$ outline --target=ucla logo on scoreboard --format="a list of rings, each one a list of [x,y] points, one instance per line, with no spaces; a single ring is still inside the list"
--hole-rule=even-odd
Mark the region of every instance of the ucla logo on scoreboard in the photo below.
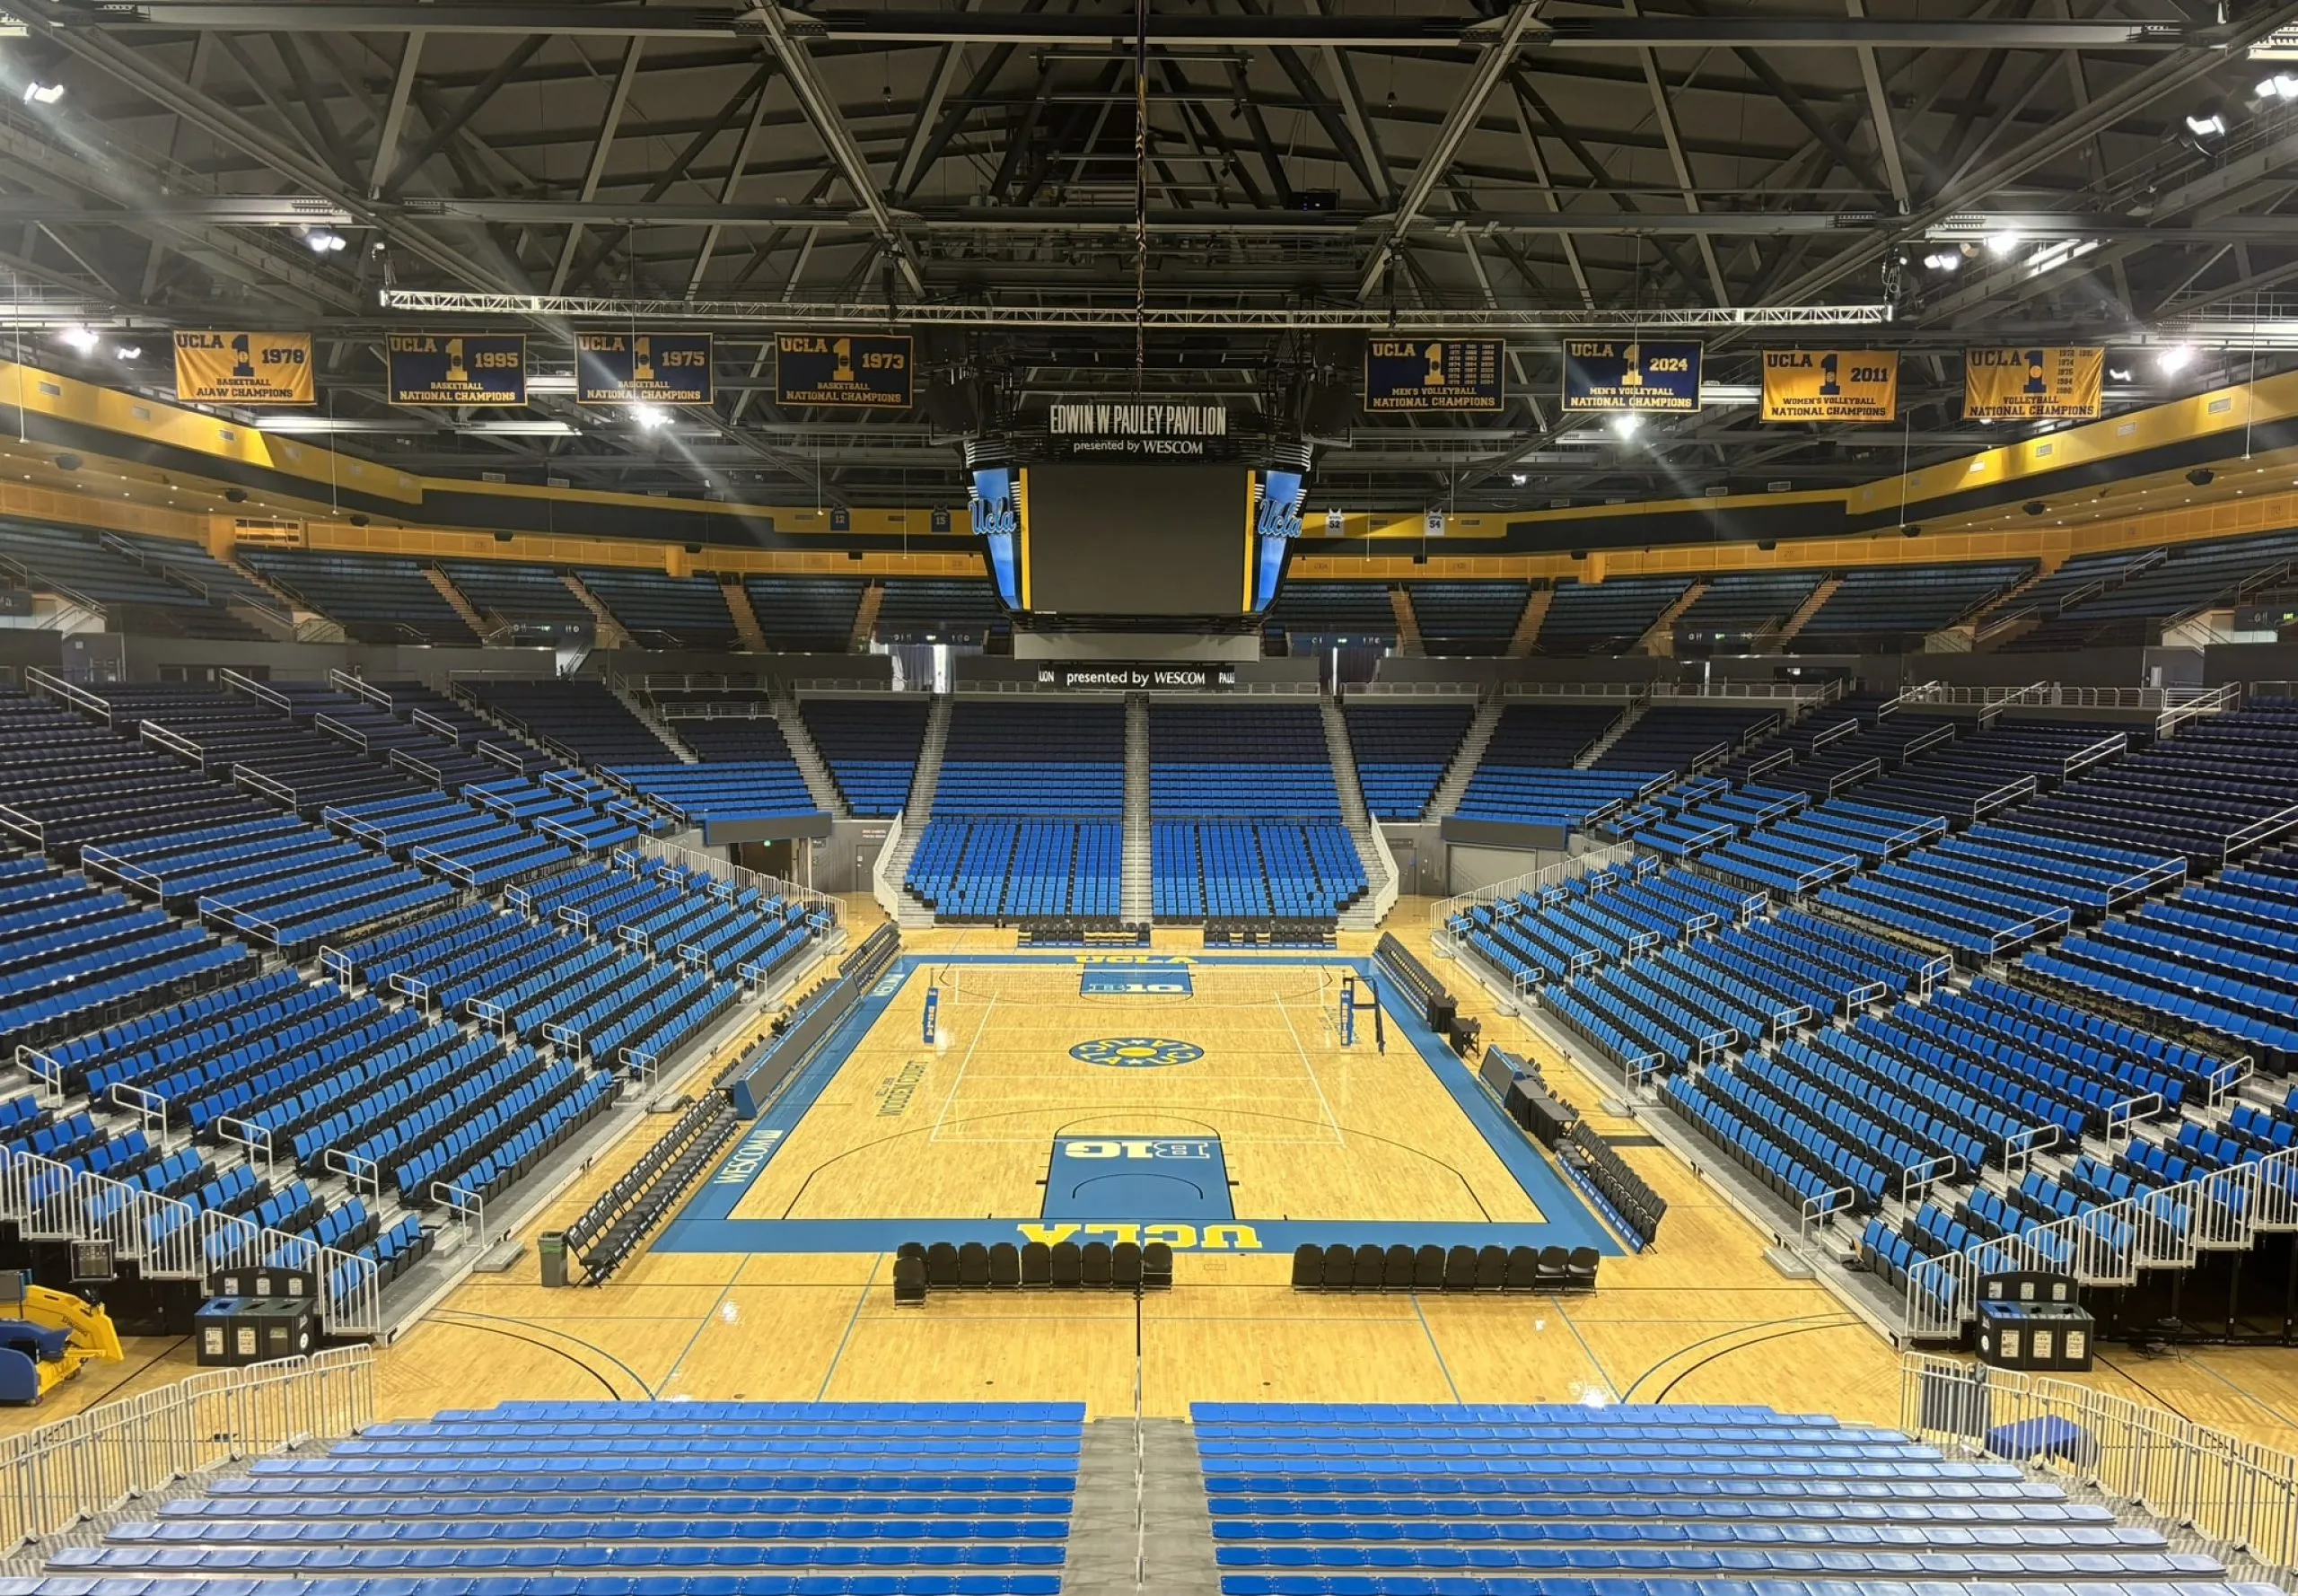
[[[1171,1039],[1140,1037],[1097,1039],[1081,1043],[1069,1049],[1072,1057],[1092,1065],[1123,1068],[1153,1068],[1175,1066],[1197,1062],[1204,1057],[1204,1048],[1194,1044]]]

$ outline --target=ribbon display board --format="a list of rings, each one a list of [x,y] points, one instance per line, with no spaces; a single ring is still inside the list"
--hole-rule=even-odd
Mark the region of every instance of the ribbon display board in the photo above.
[[[776,336],[776,402],[783,406],[836,407],[894,409],[912,407],[913,339],[908,336],[783,333]]]
[[[1422,411],[1496,412],[1504,407],[1504,346],[1502,340],[1393,340],[1368,339],[1365,358],[1363,404],[1366,410],[1395,412]]]
[[[244,405],[311,405],[316,402],[311,334],[241,331],[178,331],[173,337],[177,399],[188,402]]]
[[[2048,346],[2020,348],[1985,347],[1966,349],[1964,417],[1974,420],[2032,419],[2049,420],[2096,418],[2101,412],[2104,364],[2102,347]]]
[[[1699,408],[1703,346],[1695,341],[1566,340],[1561,408],[1569,412],[1695,412]]]
[[[1220,690],[1235,687],[1238,676],[1233,664],[1082,663],[1040,665],[1036,675],[1039,684],[1070,690],[1142,691],[1146,690]]]
[[[1897,419],[1898,352],[1832,350],[1768,350],[1762,355],[1761,420],[1766,423],[1829,422],[1846,423],[1883,423]]]
[[[416,332],[389,334],[387,350],[390,403],[400,406],[515,406],[526,404],[526,338],[520,334],[454,334]]]
[[[579,331],[575,334],[577,401],[583,404],[621,404],[708,405],[714,401],[714,338],[709,333],[627,330],[620,331]]]

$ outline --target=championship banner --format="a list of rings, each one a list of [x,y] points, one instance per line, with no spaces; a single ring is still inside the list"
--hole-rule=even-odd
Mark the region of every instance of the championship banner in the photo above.
[[[522,334],[463,334],[390,333],[387,343],[389,403],[400,406],[516,406],[526,404],[525,336]]]
[[[578,331],[575,336],[577,402],[583,404],[627,404],[645,402],[670,405],[707,405],[714,402],[714,338],[709,333],[627,331]]]
[[[177,398],[181,401],[242,405],[311,405],[316,402],[311,336],[307,333],[179,331],[173,335]]]
[[[913,341],[909,336],[784,333],[776,337],[776,401],[779,405],[907,409],[912,406]]]
[[[1862,350],[1772,350],[1762,353],[1762,423],[1830,422],[1847,423],[1882,423],[1896,420],[1899,353]]]
[[[1364,408],[1373,411],[1499,411],[1504,408],[1504,363],[1505,347],[1502,340],[1403,340],[1369,339],[1366,349],[1363,398]]]
[[[2101,416],[2104,364],[2102,347],[1973,348],[1965,350],[1964,417],[1976,420],[2028,419],[2068,420],[2094,418]]]
[[[1566,340],[1561,408],[1569,412],[1696,412],[1700,407],[1702,346],[1697,342],[1592,340]]]

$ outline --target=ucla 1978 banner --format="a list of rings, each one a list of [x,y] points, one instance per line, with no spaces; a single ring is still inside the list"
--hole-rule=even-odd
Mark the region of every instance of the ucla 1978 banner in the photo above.
[[[177,398],[182,401],[245,405],[311,405],[315,400],[311,338],[308,333],[226,331],[180,331],[173,335]]]
[[[1407,340],[1373,338],[1366,345],[1363,403],[1369,411],[1499,411],[1504,406],[1504,344],[1501,340],[1410,339]]]
[[[1691,412],[1699,409],[1702,346],[1697,342],[1596,339],[1566,341],[1562,406],[1567,411],[1635,411]]]
[[[2102,347],[1967,348],[1964,415],[1967,419],[2087,419],[2101,415],[2104,364]]]
[[[714,402],[714,339],[709,333],[627,330],[575,333],[577,401],[583,404],[623,404],[646,402],[673,405],[706,405]]]
[[[514,334],[391,333],[387,341],[389,401],[399,406],[513,406],[526,403],[525,336]]]
[[[1767,350],[1762,355],[1761,421],[1767,423],[1820,422],[1878,423],[1897,419],[1898,352],[1830,350]]]
[[[783,333],[776,337],[776,403],[785,406],[827,406],[907,409],[912,403],[913,340],[908,336]]]

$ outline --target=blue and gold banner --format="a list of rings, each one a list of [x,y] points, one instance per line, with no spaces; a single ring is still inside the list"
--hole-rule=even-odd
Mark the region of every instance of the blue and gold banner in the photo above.
[[[1562,399],[1564,410],[1584,412],[1696,412],[1700,407],[1702,346],[1696,342],[1605,339],[1566,340]]]
[[[783,333],[776,337],[776,399],[777,405],[907,409],[912,406],[913,341],[908,336]]]
[[[173,335],[177,399],[188,402],[241,405],[311,405],[315,403],[315,372],[309,333],[209,331],[179,331]]]
[[[516,406],[526,404],[525,336],[518,334],[391,333],[387,341],[389,403],[400,406]]]
[[[1501,340],[1373,339],[1366,344],[1363,404],[1367,411],[1498,411],[1504,408],[1504,343]]]
[[[1828,422],[1845,423],[1881,423],[1896,420],[1899,356],[1897,351],[1830,350],[1767,350],[1762,355],[1761,421],[1765,423]]]
[[[582,404],[621,404],[708,405],[714,401],[714,338],[708,333],[624,330],[617,331],[578,331],[575,336],[576,399]]]
[[[2019,348],[1973,347],[1965,351],[1965,420],[2037,419],[2063,420],[2095,418],[2102,413],[2103,347],[2043,346]]]

